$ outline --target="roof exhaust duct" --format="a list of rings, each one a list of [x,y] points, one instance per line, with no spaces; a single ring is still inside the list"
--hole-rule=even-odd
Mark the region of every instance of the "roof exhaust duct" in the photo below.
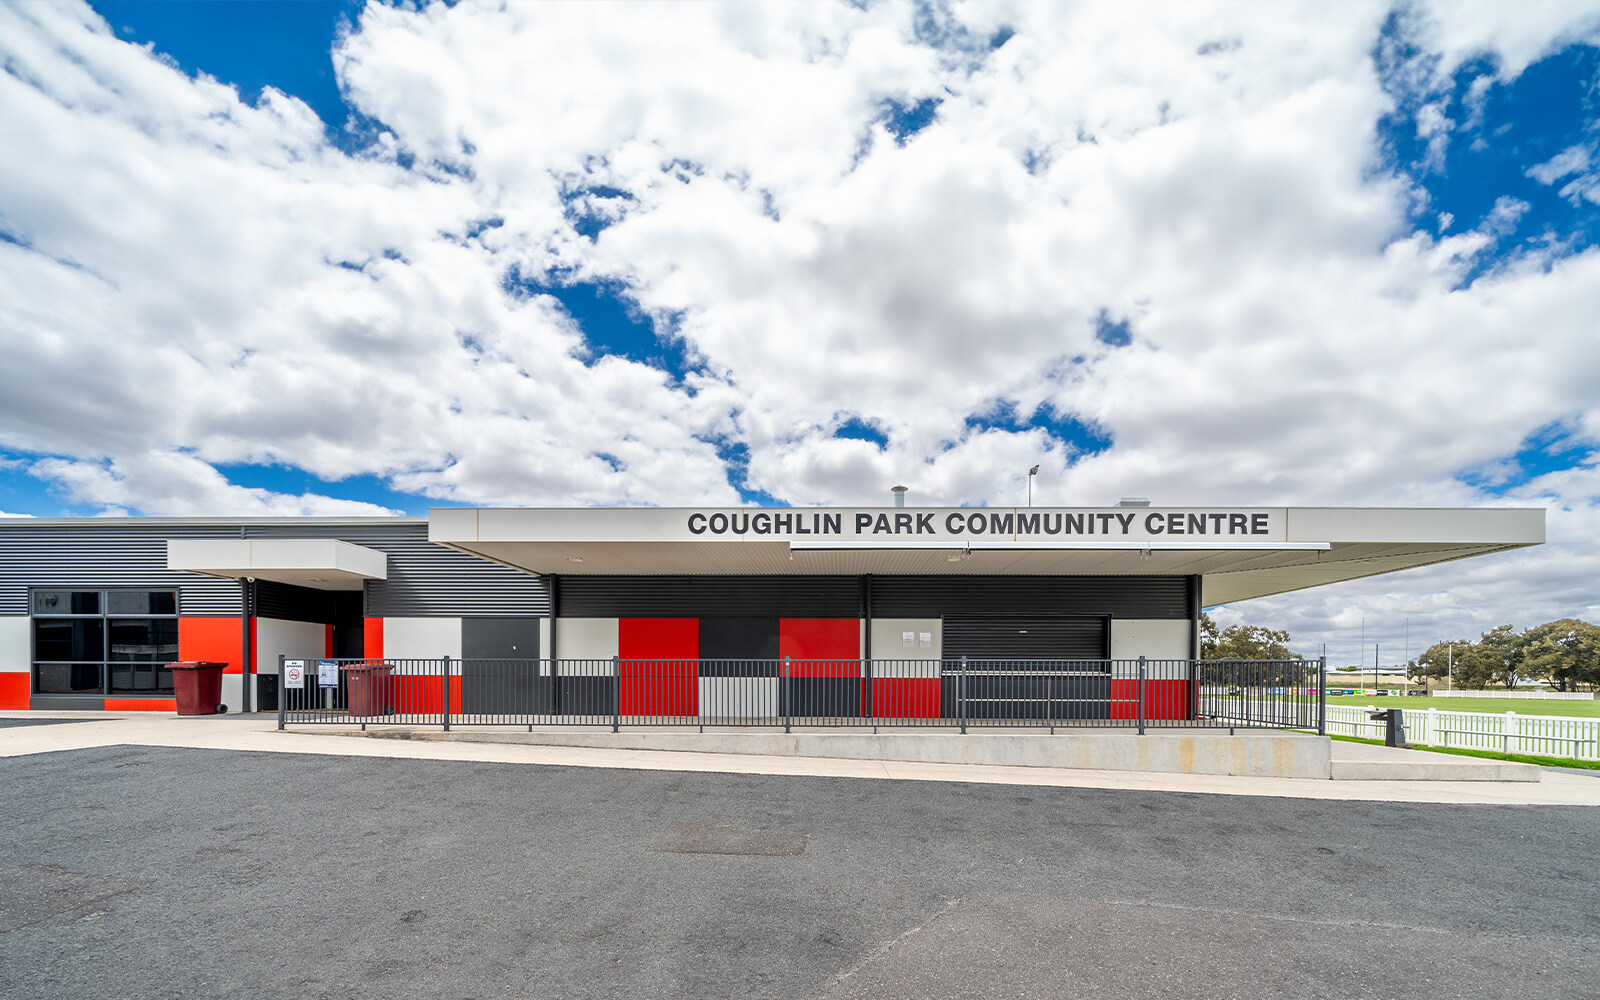
[[[891,491],[894,495],[894,506],[898,508],[905,506],[905,495],[909,488],[902,485],[898,485],[891,488]]]

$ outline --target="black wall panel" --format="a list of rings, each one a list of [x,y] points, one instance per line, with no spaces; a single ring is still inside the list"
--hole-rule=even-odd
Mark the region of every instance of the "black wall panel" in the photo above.
[[[699,655],[702,661],[700,676],[753,676],[752,665],[747,663],[721,663],[704,661],[743,661],[754,660],[775,661],[779,655],[779,618],[704,618],[699,623]],[[775,676],[776,670],[772,666],[770,674]]]
[[[294,621],[330,624],[343,620],[362,618],[362,594],[358,591],[326,591],[261,580],[255,583],[255,611],[257,616]]]
[[[561,580],[561,614],[565,617],[644,617],[717,618],[858,617],[862,600],[858,576],[563,576]]]
[[[1182,576],[931,576],[927,577],[877,576],[871,577],[871,605],[874,618],[932,618],[952,614],[1016,614],[1105,615],[1116,618],[1185,619],[1189,618],[1191,578]]]

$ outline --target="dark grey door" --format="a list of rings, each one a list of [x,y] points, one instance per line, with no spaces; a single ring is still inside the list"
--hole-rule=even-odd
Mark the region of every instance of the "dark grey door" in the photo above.
[[[462,620],[461,708],[462,714],[523,715],[549,712],[550,678],[541,676],[539,655],[540,641],[540,618],[466,618]]]

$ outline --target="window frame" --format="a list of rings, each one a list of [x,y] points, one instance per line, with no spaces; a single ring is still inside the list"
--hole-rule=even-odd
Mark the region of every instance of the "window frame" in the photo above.
[[[87,587],[86,586],[31,586],[28,591],[30,674],[30,690],[33,695],[67,698],[173,698],[171,672],[163,670],[168,661],[115,659],[112,654],[112,624],[121,620],[173,621],[173,637],[176,644],[181,613],[181,589],[172,587],[148,586]],[[99,622],[100,640],[99,659],[47,660],[39,658],[37,621],[90,620]],[[40,667],[61,667],[98,667],[100,684],[96,690],[40,691]],[[37,611],[36,598],[41,593],[96,594],[98,613],[73,613],[72,600],[68,599],[68,610],[61,612]],[[112,594],[171,594],[171,613],[153,613],[149,610],[118,612],[111,611]],[[113,672],[118,669],[133,676],[142,672],[140,667],[154,666],[154,689],[117,690],[113,688]]]

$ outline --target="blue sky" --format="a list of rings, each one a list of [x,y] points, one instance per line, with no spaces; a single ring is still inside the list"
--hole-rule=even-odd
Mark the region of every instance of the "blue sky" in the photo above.
[[[1159,24],[1123,5],[898,4],[377,4],[241,1],[11,5],[0,11],[0,129],[0,321],[12,349],[0,358],[0,512],[12,515],[413,513],[448,504],[832,504],[888,502],[888,486],[907,484],[913,504],[1021,503],[1030,483],[1037,503],[1094,506],[1131,494],[1170,504],[1539,505],[1551,510],[1551,545],[1483,567],[1440,568],[1398,594],[1387,581],[1261,606],[1305,634],[1333,634],[1411,601],[1414,628],[1481,620],[1600,613],[1596,463],[1600,394],[1592,317],[1600,312],[1600,2],[1530,5],[1164,6]]]

